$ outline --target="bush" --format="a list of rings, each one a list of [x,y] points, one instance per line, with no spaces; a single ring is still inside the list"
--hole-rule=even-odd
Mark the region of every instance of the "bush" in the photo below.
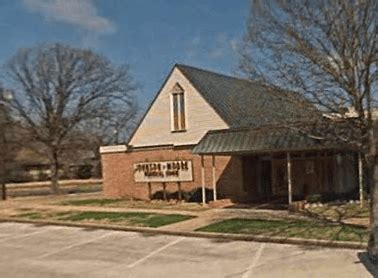
[[[202,201],[202,189],[203,188],[199,187],[194,189],[190,192],[190,197],[188,201],[189,202],[194,202],[201,203]],[[211,189],[205,188],[205,192],[206,202],[212,201],[213,199],[213,192]]]
[[[17,170],[19,171],[15,171],[11,172],[10,176],[8,180],[8,182],[13,183],[17,183],[28,182],[33,181],[33,176],[29,173],[27,171],[23,171]]]
[[[182,200],[186,201],[187,202],[192,202],[201,203],[202,201],[202,187],[198,187],[194,189],[188,192],[189,191],[182,191]],[[179,200],[178,195],[179,197],[178,191],[172,192],[166,191],[167,200]],[[160,191],[156,191],[152,196],[152,200],[164,200],[164,194],[163,190],[158,190]],[[206,202],[212,201],[213,199],[213,191],[210,189],[206,188],[205,190]]]
[[[38,174],[38,181],[46,181],[50,179],[50,175],[47,173],[41,170]]]
[[[322,196],[319,194],[315,194],[311,195],[307,195],[306,197],[306,201],[310,203],[314,203],[321,202],[322,200]]]
[[[92,177],[92,170],[93,166],[91,165],[82,165],[78,166],[76,173],[77,178],[82,179],[88,179]]]

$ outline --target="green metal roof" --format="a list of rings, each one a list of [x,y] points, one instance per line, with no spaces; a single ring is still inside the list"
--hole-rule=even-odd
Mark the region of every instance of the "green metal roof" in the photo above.
[[[193,149],[193,153],[200,154],[224,154],[247,153],[258,153],[284,151],[314,150],[323,149],[341,149],[347,146],[329,139],[321,139],[309,136],[295,129],[280,127],[267,126],[254,129],[245,128],[243,129],[232,129],[213,131],[208,132],[202,139]]]

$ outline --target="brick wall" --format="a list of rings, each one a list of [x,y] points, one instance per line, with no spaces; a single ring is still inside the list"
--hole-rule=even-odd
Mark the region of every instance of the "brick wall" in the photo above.
[[[133,164],[135,163],[149,161],[192,160],[193,170],[193,182],[182,182],[181,187],[183,191],[189,191],[197,187],[201,187],[201,159],[199,155],[192,154],[191,149],[182,149],[163,148],[151,150],[136,150],[124,153],[106,153],[102,154],[103,179],[104,185],[104,195],[107,197],[128,197],[136,199],[149,199],[148,186],[146,183],[134,183]],[[240,157],[221,156],[217,156],[215,160],[218,198],[230,198],[235,201],[243,201],[248,199],[247,193],[243,191],[243,184],[242,163]],[[212,189],[212,158],[209,156],[205,156],[205,179],[206,187]],[[168,192],[175,192],[179,189],[177,183],[166,183],[166,188]],[[163,189],[162,183],[152,183],[152,194]]]

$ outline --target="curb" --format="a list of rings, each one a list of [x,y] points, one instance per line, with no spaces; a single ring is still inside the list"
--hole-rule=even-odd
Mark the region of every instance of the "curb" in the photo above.
[[[26,223],[38,225],[49,225],[86,228],[121,231],[136,232],[148,234],[156,234],[177,236],[190,237],[215,239],[241,241],[251,241],[272,243],[285,244],[291,244],[309,246],[313,246],[333,248],[362,249],[367,249],[367,243],[340,241],[318,240],[311,239],[293,238],[269,236],[253,235],[232,234],[222,233],[198,232],[186,232],[162,230],[156,228],[123,226],[115,225],[106,225],[86,223],[78,223],[59,221],[52,221],[34,220],[15,218],[0,218],[0,223],[5,222]]]

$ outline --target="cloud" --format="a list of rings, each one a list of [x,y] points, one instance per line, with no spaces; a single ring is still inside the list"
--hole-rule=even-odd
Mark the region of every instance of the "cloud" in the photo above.
[[[236,38],[232,38],[230,41],[230,46],[233,51],[237,52],[240,48],[240,39]]]
[[[110,34],[116,32],[116,25],[110,20],[97,14],[97,9],[92,0],[24,0],[23,2],[26,8],[33,12],[38,13],[45,17],[46,20],[50,21],[63,23],[78,27],[82,30],[99,34]]]
[[[218,32],[220,33],[210,34],[207,36],[201,36],[197,35],[187,40],[185,45],[184,52],[184,61],[192,64],[194,63],[201,64],[205,61],[210,61],[212,62],[224,59],[232,59],[237,56],[237,52],[239,44],[240,38],[236,36],[233,36],[224,32]]]
[[[209,56],[214,59],[222,58],[223,57],[227,55],[233,55],[237,50],[238,42],[238,38],[229,36],[225,33],[218,33],[214,39],[215,43],[213,48],[209,50]]]
[[[200,45],[201,41],[201,37],[199,36],[195,36],[191,41],[191,45],[196,46]]]
[[[186,59],[190,59],[197,57],[201,46],[201,37],[198,35],[194,37],[189,41],[188,42],[185,49],[185,55]]]

